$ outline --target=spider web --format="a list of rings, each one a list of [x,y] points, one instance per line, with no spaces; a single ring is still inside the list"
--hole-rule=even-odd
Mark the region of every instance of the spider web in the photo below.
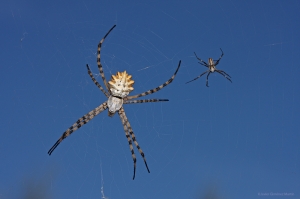
[[[1,108],[4,134],[0,140],[1,172],[0,198],[140,198],[260,198],[264,196],[280,196],[284,198],[300,198],[299,153],[299,91],[299,68],[294,61],[299,53],[299,26],[296,22],[300,2],[292,1],[288,4],[282,1],[270,2],[243,3],[236,1],[210,1],[198,3],[187,2],[159,3],[104,3],[83,1],[74,3],[40,3],[33,5],[23,2],[13,1],[4,6],[3,23],[13,32],[5,31],[10,38],[2,42],[7,50],[2,52],[4,71],[1,80],[4,99]],[[106,39],[101,50],[101,63],[107,80],[118,71],[127,71],[135,82],[132,96],[161,85],[173,75],[180,59],[183,63],[174,81],[160,91],[139,99],[169,99],[169,102],[123,105],[140,147],[144,151],[151,174],[149,174],[138,151],[134,146],[137,162],[136,178],[132,181],[133,163],[124,130],[118,115],[110,118],[103,112],[63,141],[49,158],[46,153],[64,131],[80,117],[108,99],[94,84],[87,73],[85,64],[89,64],[93,74],[100,84],[104,86],[96,64],[97,44],[114,24],[118,25]],[[197,63],[194,52],[205,61],[210,57],[217,59],[221,56],[220,47],[225,54],[217,67],[232,76],[232,84],[218,73],[212,73],[209,77],[209,89],[205,85],[206,75],[189,84],[184,84],[208,69]]]

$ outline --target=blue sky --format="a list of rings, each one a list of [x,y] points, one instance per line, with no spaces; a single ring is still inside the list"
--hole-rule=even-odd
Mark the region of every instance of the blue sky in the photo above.
[[[1,116],[0,160],[0,198],[29,198],[35,194],[42,198],[129,198],[134,199],[173,198],[206,198],[210,194],[223,198],[254,198],[277,197],[271,194],[293,194],[282,198],[300,198],[300,129],[299,118],[300,109],[299,78],[300,72],[298,60],[300,52],[299,1],[206,1],[172,1],[167,2],[115,1],[12,1],[1,3],[1,90]],[[139,143],[145,154],[151,174],[149,174],[136,148],[137,162],[136,178],[132,181],[133,163],[124,131],[118,115],[108,118],[106,110],[62,142],[49,157],[47,152],[65,130],[80,117],[104,102],[106,98],[88,76],[85,65],[89,64],[99,83],[103,85],[97,68],[96,57],[97,44],[114,24],[118,25],[104,42],[101,54],[104,73],[108,79],[118,71],[127,71],[135,81],[133,95],[156,87],[171,77],[177,67],[178,61],[182,59],[182,65],[174,81],[164,89],[141,99],[161,98],[171,100],[167,102],[124,105],[127,116]],[[184,84],[206,70],[195,58],[194,52],[205,61],[210,57],[217,60],[221,54],[220,47],[225,53],[218,67],[232,76],[232,84],[218,73],[212,73],[209,78],[209,89],[205,85],[205,76],[189,84]]]

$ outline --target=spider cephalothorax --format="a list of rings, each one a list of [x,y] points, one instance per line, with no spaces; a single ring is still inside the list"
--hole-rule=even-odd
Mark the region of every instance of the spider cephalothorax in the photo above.
[[[107,83],[103,70],[100,57],[100,52],[102,44],[110,32],[114,29],[116,25],[114,25],[106,34],[103,38],[98,44],[97,57],[97,62],[98,68],[104,84],[107,91],[101,86],[95,78],[88,65],[87,66],[88,73],[92,80],[95,84],[103,93],[108,99],[100,105],[86,114],[80,118],[70,127],[66,130],[51,148],[48,152],[49,156],[61,142],[75,131],[87,123],[92,119],[103,111],[108,109],[108,115],[113,116],[117,112],[120,117],[125,133],[130,149],[132,157],[134,164],[134,170],[133,179],[135,178],[136,162],[136,158],[132,144],[134,143],[142,157],[144,161],[146,167],[149,173],[151,173],[147,165],[146,159],[144,153],[138,143],[135,136],[124,110],[123,104],[131,104],[153,102],[157,102],[170,101],[167,99],[153,99],[131,100],[133,99],[152,94],[160,90],[169,84],[173,81],[180,67],[181,61],[179,61],[178,66],[175,72],[171,78],[167,81],[161,85],[155,88],[139,94],[132,96],[127,96],[133,89],[133,85],[134,81],[130,79],[132,77],[125,72],[117,72],[116,76],[112,75],[112,79]]]

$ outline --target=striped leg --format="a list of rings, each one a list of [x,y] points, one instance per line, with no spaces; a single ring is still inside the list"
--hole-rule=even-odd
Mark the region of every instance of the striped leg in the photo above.
[[[224,74],[219,70],[217,70],[215,71],[222,75],[232,83],[231,78],[230,80],[230,76],[228,77],[224,71],[225,74]]]
[[[99,89],[105,94],[108,99],[109,95],[97,81],[94,77],[90,69],[88,64],[86,65],[87,67],[89,76],[90,76],[92,80]]]
[[[48,152],[49,155],[51,155],[51,154],[55,149],[64,139],[70,135],[75,131],[88,122],[104,110],[107,109],[107,102],[104,102],[104,103],[97,107],[96,108],[85,115],[77,120],[71,127],[67,129],[57,141],[51,148]]]
[[[194,53],[196,57],[200,62],[197,62],[200,64],[206,67],[208,67],[208,64],[196,55],[195,51]]]
[[[121,123],[122,122],[126,137],[127,138],[130,149],[132,156],[132,157],[134,164],[134,170],[133,179],[135,178],[136,164],[136,158],[132,144],[132,141],[128,132],[128,128],[127,128],[125,120],[122,114],[120,114],[120,111],[118,112],[121,119]]]
[[[218,71],[225,74],[226,75],[231,78],[231,76],[224,71],[222,70],[216,70]]]
[[[99,71],[105,85],[106,89],[110,92],[109,87],[104,75],[102,65],[100,59],[100,52],[102,44],[103,43],[105,39],[108,35],[116,26],[115,24],[106,34],[99,43],[98,45],[97,54],[97,63]]]
[[[209,87],[208,84],[208,78],[211,72],[212,71],[209,71],[206,79],[206,86]]]
[[[128,100],[136,98],[147,95],[154,93],[160,90],[164,87],[171,83],[174,79],[180,67],[181,61],[182,60],[180,60],[177,68],[173,76],[166,82],[158,87],[154,89],[149,90],[143,93],[133,96],[129,96],[125,98],[125,101]]]
[[[137,103],[141,103],[154,102],[169,101],[168,99],[146,99],[142,100],[131,100],[123,102],[123,104],[128,104]]]
[[[221,48],[220,49],[222,53],[219,59],[217,61],[216,59],[215,65],[216,67],[223,56],[224,54]],[[214,61],[215,61],[215,60],[214,59]]]
[[[186,84],[196,80],[202,76],[203,75],[207,73],[208,71],[209,73],[209,70],[204,72],[203,73],[192,80],[187,82],[186,83]]]
[[[134,172],[133,179],[135,178],[136,164],[136,157],[134,153],[134,151],[132,145],[132,141],[133,141],[138,150],[142,157],[144,161],[146,167],[148,171],[149,174],[150,172],[150,171],[147,165],[147,163],[145,157],[145,156],[137,141],[136,140],[135,136],[128,120],[125,114],[124,108],[122,107],[118,112],[120,116],[124,129],[126,136],[128,140],[129,146],[131,151],[134,164]],[[129,137],[128,130],[130,134],[130,136]],[[131,135],[131,140],[130,138]]]

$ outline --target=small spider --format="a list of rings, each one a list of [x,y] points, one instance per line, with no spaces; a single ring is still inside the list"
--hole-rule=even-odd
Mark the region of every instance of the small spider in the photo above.
[[[203,75],[207,73],[208,71],[208,74],[206,80],[206,86],[209,87],[208,84],[208,78],[210,74],[210,73],[217,72],[224,76],[227,79],[231,82],[232,82],[230,78],[232,78],[226,72],[222,70],[218,70],[216,67],[219,63],[224,54],[221,48],[220,49],[222,53],[219,59],[218,60],[214,60],[211,58],[208,59],[208,64],[198,57],[194,51],[194,53],[196,57],[200,62],[197,62],[202,65],[203,65],[209,69],[194,79],[185,83],[189,83],[199,78]]]
[[[97,63],[99,71],[107,91],[105,91],[101,85],[97,81],[94,77],[88,65],[87,66],[88,73],[92,80],[99,89],[104,93],[108,100],[106,101],[96,108],[77,120],[71,127],[67,129],[57,141],[51,148],[48,152],[49,156],[55,149],[63,140],[103,111],[108,109],[108,116],[112,117],[116,112],[119,114],[131,152],[134,164],[134,170],[133,179],[135,178],[136,164],[136,158],[132,144],[132,141],[137,148],[143,159],[146,167],[149,173],[150,173],[145,157],[145,156],[136,139],[130,124],[125,113],[123,106],[123,104],[143,103],[148,102],[153,102],[170,101],[167,99],[154,99],[134,100],[130,100],[132,99],[148,95],[156,92],[160,90],[164,87],[171,83],[174,79],[180,67],[181,62],[180,60],[176,70],[174,74],[168,81],[157,87],[140,94],[132,96],[127,95],[134,89],[133,86],[134,82],[131,78],[132,76],[126,73],[126,71],[112,75],[112,79],[107,83],[106,79],[104,75],[102,65],[100,61],[100,52],[102,44],[108,35],[116,26],[115,24],[106,34],[103,38],[99,43],[97,53]]]

